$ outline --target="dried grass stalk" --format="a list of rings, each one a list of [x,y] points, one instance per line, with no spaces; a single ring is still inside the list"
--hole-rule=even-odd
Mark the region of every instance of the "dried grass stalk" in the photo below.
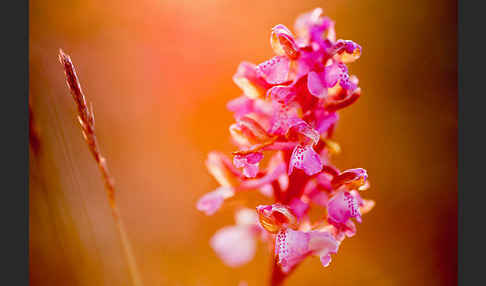
[[[85,140],[97,164],[102,176],[105,186],[106,192],[114,220],[120,235],[122,247],[124,253],[128,264],[131,279],[134,286],[142,286],[142,283],[130,242],[125,231],[115,199],[115,190],[114,179],[110,173],[105,159],[101,154],[95,132],[95,122],[92,105],[88,106],[73,64],[69,55],[65,54],[60,48],[59,53],[59,60],[64,69],[66,77],[66,81],[78,110],[78,120]]]

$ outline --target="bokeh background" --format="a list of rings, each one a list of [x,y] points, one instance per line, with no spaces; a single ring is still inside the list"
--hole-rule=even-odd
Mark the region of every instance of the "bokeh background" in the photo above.
[[[456,285],[457,275],[457,24],[456,1],[420,0],[407,1],[365,0],[294,1],[152,0],[124,1],[116,0],[30,0],[30,93],[34,122],[39,134],[39,151],[30,153],[30,285],[129,285],[128,273],[99,173],[83,140],[75,116],[76,110],[65,83],[63,71],[57,59],[58,48],[62,48],[72,57],[86,95],[93,103],[99,140],[117,185],[117,198],[145,285],[237,285],[243,280],[249,285],[265,285],[269,276],[271,254],[260,244],[255,259],[247,265],[236,269],[227,268],[210,249],[208,241],[216,230],[233,222],[233,210],[230,206],[210,218],[195,210],[197,198],[218,186],[205,169],[204,161],[209,150],[233,151],[227,130],[233,116],[225,108],[225,103],[241,93],[231,79],[240,61],[247,60],[258,63],[273,55],[269,42],[270,29],[279,22],[291,28],[297,15],[319,6],[336,22],[337,38],[354,40],[363,46],[363,56],[349,68],[360,80],[363,96],[356,104],[342,112],[335,137],[344,151],[334,159],[339,168],[362,167],[368,169],[372,187],[365,196],[376,200],[377,205],[358,227],[358,235],[345,241],[329,267],[322,268],[318,259],[307,259],[290,278],[287,285]],[[239,196],[239,202],[255,206],[261,198]]]

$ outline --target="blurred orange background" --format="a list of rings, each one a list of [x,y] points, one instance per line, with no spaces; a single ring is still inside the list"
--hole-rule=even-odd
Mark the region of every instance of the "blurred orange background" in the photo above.
[[[271,27],[280,23],[290,27],[299,14],[320,6],[336,23],[337,37],[357,41],[363,48],[362,58],[350,66],[351,72],[359,77],[363,96],[357,103],[341,112],[335,136],[344,151],[333,160],[342,169],[362,167],[368,170],[372,188],[364,195],[377,201],[375,209],[365,216],[356,236],[344,242],[328,268],[323,268],[317,259],[307,259],[289,279],[287,285],[457,285],[457,24],[456,1],[347,1],[227,1],[219,0],[197,1],[172,0],[104,1],[86,1],[30,0],[30,94],[35,122],[39,130],[40,152],[30,154],[30,285],[129,285],[128,273],[99,172],[83,139],[75,117],[76,109],[65,83],[63,70],[57,59],[58,48],[71,55],[88,100],[93,102],[98,139],[116,182],[118,202],[145,285],[237,285],[241,280],[253,285],[266,285],[270,272],[271,253],[260,243],[255,260],[237,270],[226,267],[209,247],[209,239],[216,230],[233,222],[233,207],[226,207],[214,216],[207,217],[195,209],[197,198],[218,186],[203,166],[207,153],[212,150],[232,151],[228,130],[232,115],[225,107],[227,101],[241,94],[231,78],[241,60],[258,63],[272,56],[269,40]],[[252,207],[262,201],[261,196],[238,196],[238,201]]]

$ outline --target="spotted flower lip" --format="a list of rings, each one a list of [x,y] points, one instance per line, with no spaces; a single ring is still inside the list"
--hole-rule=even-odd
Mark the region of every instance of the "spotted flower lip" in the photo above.
[[[293,173],[294,168],[301,169],[309,176],[319,173],[323,169],[322,161],[318,153],[315,152],[311,145],[299,145],[295,147],[295,148],[291,156],[288,173],[289,175]]]
[[[374,208],[375,204],[375,203],[373,200],[363,199],[357,190],[353,190],[349,192],[351,193],[350,194],[354,196],[358,203],[358,204],[360,211],[361,214],[365,214],[372,210]]]
[[[307,232],[303,231],[295,231],[291,229],[280,230],[276,237],[275,248],[275,255],[277,258],[278,263],[281,267],[283,272],[289,272],[299,263],[308,256],[311,255],[319,256],[322,264],[325,268],[328,266],[331,260],[331,254],[337,253],[339,247],[339,243],[330,232],[324,231],[311,231]]]
[[[295,90],[292,85],[287,86],[283,85],[278,85],[271,88],[267,91],[267,96],[279,103],[283,104],[287,104],[293,100],[297,94]]]
[[[256,64],[241,61],[232,80],[241,90],[242,94],[227,103],[227,109],[232,112],[235,121],[229,127],[231,141],[236,146],[230,157],[220,152],[211,152],[206,161],[207,168],[220,187],[202,196],[196,204],[197,209],[207,215],[213,215],[231,198],[243,196],[248,192],[255,191],[267,200],[264,204],[243,209],[238,204],[242,201],[235,199],[232,203],[239,206],[234,225],[223,227],[210,239],[210,245],[223,263],[231,267],[240,267],[254,258],[258,240],[268,244],[275,250],[274,264],[277,274],[286,276],[307,257],[317,256],[324,267],[329,265],[332,257],[346,238],[354,236],[357,231],[357,223],[362,223],[362,216],[374,208],[376,202],[361,197],[362,192],[370,187],[367,170],[359,168],[341,170],[334,165],[331,159],[342,151],[333,137],[337,129],[340,110],[349,107],[362,96],[358,78],[350,72],[350,65],[362,56],[362,46],[350,40],[336,39],[335,22],[324,15],[321,7],[298,16],[293,31],[283,25],[275,25],[270,32],[270,44],[275,56]],[[314,211],[321,213],[318,219],[313,218]]]
[[[260,64],[256,67],[256,71],[259,76],[265,79],[268,84],[281,84],[289,80],[290,64],[290,59],[285,56],[276,56]]]
[[[332,224],[338,225],[347,223],[350,218],[356,218],[358,222],[361,222],[361,215],[357,198],[350,193],[346,191],[340,191],[332,197],[329,201],[327,206],[328,212],[328,221]]]

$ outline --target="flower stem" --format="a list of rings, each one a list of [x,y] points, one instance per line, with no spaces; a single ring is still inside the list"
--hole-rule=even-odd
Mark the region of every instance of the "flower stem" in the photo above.
[[[289,271],[285,272],[283,272],[281,268],[278,264],[278,256],[274,255],[272,259],[273,260],[272,265],[272,272],[270,280],[270,286],[279,286],[283,285],[287,277],[289,277],[292,272],[301,264],[299,263],[298,263],[292,267]],[[275,243],[274,245],[274,250],[275,248]],[[275,249],[274,252],[275,254]]]
[[[277,263],[277,257],[274,257],[273,259],[272,268],[272,272],[270,282],[270,286],[278,286],[283,285],[283,283],[285,279],[287,276],[288,275],[283,272],[282,272],[281,268]]]

